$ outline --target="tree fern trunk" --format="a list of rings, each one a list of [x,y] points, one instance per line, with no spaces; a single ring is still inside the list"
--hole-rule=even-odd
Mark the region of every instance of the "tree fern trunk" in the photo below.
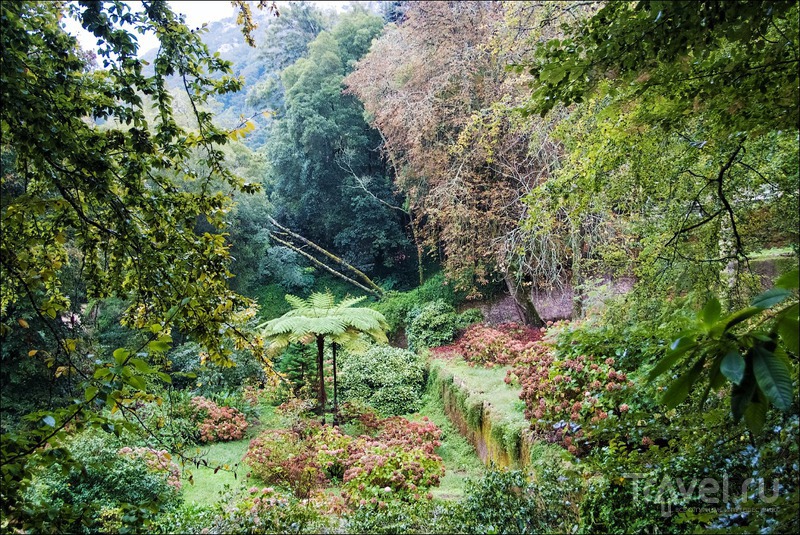
[[[333,376],[333,421],[334,425],[338,425],[338,393],[337,370],[337,364],[336,360],[337,354],[337,346],[336,342],[332,342],[332,347]]]
[[[318,377],[318,403],[321,416],[321,421],[324,426],[325,422],[325,416],[326,396],[324,380],[324,336],[320,335],[317,335],[316,340],[318,353],[317,357]]]

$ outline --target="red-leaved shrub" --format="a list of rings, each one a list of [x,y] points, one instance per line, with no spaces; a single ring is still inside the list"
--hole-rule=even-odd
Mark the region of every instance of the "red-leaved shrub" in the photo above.
[[[198,429],[200,433],[200,440],[204,442],[229,441],[242,439],[248,426],[245,415],[236,408],[220,406],[211,400],[200,396],[192,397],[192,402],[198,422]]]
[[[419,499],[428,488],[438,484],[445,471],[441,458],[433,452],[440,444],[441,430],[426,418],[419,422],[412,422],[400,417],[392,417],[377,421],[378,432],[376,436],[364,435],[353,437],[342,433],[338,427],[313,425],[306,427],[307,434],[303,435],[294,430],[267,430],[251,442],[244,461],[251,467],[251,474],[265,482],[288,487],[297,497],[307,497],[332,479],[341,480],[344,484],[344,495],[350,505],[369,500],[376,503],[399,499],[404,500]]]
[[[433,355],[459,354],[471,365],[477,364],[486,366],[501,365],[510,365],[528,348],[542,337],[542,329],[527,327],[511,321],[494,326],[479,324],[472,325],[450,346],[432,349]]]

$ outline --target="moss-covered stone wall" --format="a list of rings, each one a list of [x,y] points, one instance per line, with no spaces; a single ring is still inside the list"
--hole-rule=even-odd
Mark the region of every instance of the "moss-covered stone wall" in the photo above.
[[[442,399],[446,414],[460,432],[475,448],[482,461],[487,465],[492,464],[499,467],[522,468],[529,460],[532,443],[525,421],[513,412],[509,415],[509,407],[496,407],[491,400],[491,394],[476,391],[475,387],[449,370],[443,363],[435,363],[430,370],[430,381]]]

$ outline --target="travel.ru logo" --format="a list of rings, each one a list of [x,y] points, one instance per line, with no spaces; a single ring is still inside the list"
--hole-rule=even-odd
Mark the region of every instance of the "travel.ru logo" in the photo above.
[[[767,495],[767,486],[764,478],[747,478],[740,485],[735,482],[731,482],[727,473],[720,478],[707,477],[702,479],[693,478],[689,480],[665,475],[660,479],[649,474],[637,473],[625,473],[622,477],[633,481],[634,502],[645,499],[649,502],[660,504],[662,517],[672,517],[674,504],[687,504],[698,500],[712,509],[720,509],[730,511],[738,505],[748,502],[773,503],[779,498],[779,493],[782,487],[777,479],[773,480],[771,486],[771,495]]]

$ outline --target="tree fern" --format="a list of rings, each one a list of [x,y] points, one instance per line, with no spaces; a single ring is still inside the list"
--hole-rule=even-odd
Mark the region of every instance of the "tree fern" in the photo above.
[[[336,347],[343,347],[352,352],[364,352],[369,346],[369,339],[379,343],[387,343],[386,331],[389,326],[384,316],[379,312],[369,308],[353,306],[363,302],[364,297],[347,297],[337,304],[334,295],[327,291],[323,293],[313,293],[306,299],[291,295],[286,295],[286,300],[293,308],[282,316],[259,325],[264,337],[270,340],[269,351],[274,354],[286,348],[290,343],[297,342],[307,344],[316,341],[318,350],[317,360],[318,378],[318,403],[324,421],[324,412],[326,397],[324,385],[323,358],[324,342],[326,338],[331,341],[333,353],[334,391],[334,413],[337,405],[336,358]]]

